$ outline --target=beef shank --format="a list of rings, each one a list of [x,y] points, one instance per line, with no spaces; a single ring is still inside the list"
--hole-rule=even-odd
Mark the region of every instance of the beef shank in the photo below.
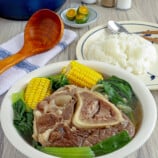
[[[48,97],[39,103],[34,111],[34,118],[33,127],[34,129],[33,138],[44,146],[56,146],[60,147],[81,146],[91,146],[109,137],[118,133],[123,130],[127,130],[129,134],[132,138],[135,133],[135,128],[133,124],[125,114],[124,114],[116,107],[111,103],[103,96],[99,93],[93,92],[85,88],[81,88],[73,85],[69,85],[59,89],[53,93]]]

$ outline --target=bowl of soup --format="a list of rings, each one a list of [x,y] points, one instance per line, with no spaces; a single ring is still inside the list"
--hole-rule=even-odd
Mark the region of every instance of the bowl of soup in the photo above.
[[[28,157],[32,158],[37,157],[43,158],[64,157],[71,157],[76,158],[80,157],[84,158],[101,157],[108,158],[125,157],[137,150],[146,142],[153,132],[156,123],[157,115],[156,103],[151,93],[145,85],[137,77],[122,69],[108,64],[96,61],[77,61],[66,61],[51,64],[31,72],[13,86],[5,96],[1,106],[1,122],[3,131],[10,142],[14,147]]]

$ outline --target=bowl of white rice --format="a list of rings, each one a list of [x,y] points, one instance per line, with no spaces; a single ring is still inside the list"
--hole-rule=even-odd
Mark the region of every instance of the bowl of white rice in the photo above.
[[[149,70],[152,64],[156,62],[157,58],[157,53],[155,48],[152,43],[148,41],[142,37],[138,35],[134,34],[121,33],[119,34],[108,34],[108,36],[106,32],[99,35],[97,36],[95,40],[92,39],[88,42],[85,44],[87,45],[84,51],[84,57],[88,60],[95,60],[105,62],[114,65],[118,66],[126,70],[135,74],[143,74]],[[93,40],[93,42],[90,41]]]

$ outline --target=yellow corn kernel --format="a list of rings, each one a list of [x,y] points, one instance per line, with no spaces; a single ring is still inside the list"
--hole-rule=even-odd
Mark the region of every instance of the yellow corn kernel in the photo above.
[[[43,100],[46,96],[50,95],[51,91],[50,86],[51,83],[49,79],[45,78],[33,78],[28,84],[25,90],[24,95],[24,99],[26,103],[30,108],[35,109],[38,103]]]
[[[87,66],[80,63],[76,61],[71,61],[69,65],[68,66],[63,68],[62,73],[66,75],[69,80],[71,84],[74,84],[81,87],[85,87],[90,88],[95,85],[98,81],[103,79],[103,76],[99,73]]]

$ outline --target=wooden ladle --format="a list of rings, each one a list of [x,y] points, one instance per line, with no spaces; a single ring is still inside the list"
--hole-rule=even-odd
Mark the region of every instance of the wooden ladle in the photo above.
[[[15,54],[8,57],[4,59],[0,60],[0,74],[12,66],[18,63],[28,57],[33,55],[41,53],[50,49],[57,45],[61,38],[62,38],[64,30],[64,25],[62,21],[58,15],[54,12],[48,9],[41,9],[33,14],[30,18],[26,25],[24,32],[24,43],[22,48]]]

